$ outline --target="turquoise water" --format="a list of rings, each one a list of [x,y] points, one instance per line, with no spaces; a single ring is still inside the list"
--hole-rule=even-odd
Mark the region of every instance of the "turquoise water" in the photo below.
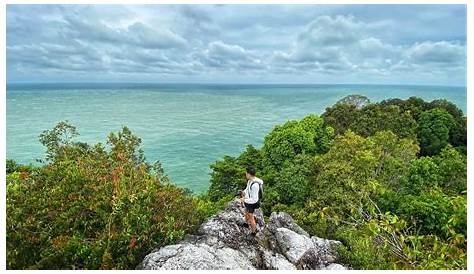
[[[301,118],[310,113],[321,114],[329,106],[348,94],[362,94],[374,101],[397,97],[404,99],[414,95],[429,100],[444,98],[456,103],[466,114],[467,103],[465,87],[396,86],[354,85],[201,85],[151,84],[12,84],[7,86],[7,125],[7,157],[22,163],[34,163],[36,158],[44,158],[44,149],[37,139],[43,130],[52,128],[58,121],[67,120],[77,127],[80,134],[78,140],[89,143],[104,142],[109,132],[118,131],[125,125],[141,138],[147,161],[160,160],[166,172],[177,185],[187,187],[197,193],[207,190],[209,180],[209,165],[224,155],[237,155],[248,143],[260,147],[264,136],[276,125],[291,119]]]

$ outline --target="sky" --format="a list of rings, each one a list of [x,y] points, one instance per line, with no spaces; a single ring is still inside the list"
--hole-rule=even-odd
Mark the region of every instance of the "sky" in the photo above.
[[[7,5],[6,32],[7,82],[138,82],[213,83],[294,83],[317,84],[404,84],[466,86],[466,5],[63,5]]]

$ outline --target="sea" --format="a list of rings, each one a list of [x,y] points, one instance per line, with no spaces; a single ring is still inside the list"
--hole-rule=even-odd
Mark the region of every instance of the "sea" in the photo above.
[[[276,125],[292,119],[299,119],[311,113],[322,114],[325,109],[347,95],[356,94],[367,96],[373,103],[390,98],[406,99],[413,95],[429,101],[436,99],[446,99],[454,103],[466,113],[467,107],[467,87],[379,85],[298,85],[196,84],[100,83],[8,83],[6,95],[6,157],[23,164],[41,165],[35,160],[45,158],[45,149],[38,140],[39,136],[44,130],[51,129],[60,121],[66,120],[76,126],[80,135],[75,140],[92,144],[100,142],[105,144],[109,132],[117,132],[126,125],[134,134],[141,138],[146,160],[150,162],[160,161],[166,173],[176,185],[187,188],[197,194],[205,192],[208,188],[211,170],[208,166],[225,155],[238,156],[248,143],[260,148],[265,135]]]

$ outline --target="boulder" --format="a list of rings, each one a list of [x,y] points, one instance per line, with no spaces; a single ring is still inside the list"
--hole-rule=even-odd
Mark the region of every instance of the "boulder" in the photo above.
[[[244,226],[244,210],[239,201],[235,200],[229,203],[226,208],[201,225],[196,234],[187,236],[177,244],[165,246],[155,250],[146,256],[137,269],[155,270],[153,269],[166,270],[180,269],[191,270],[258,269],[291,270],[300,269],[347,269],[336,262],[338,258],[334,248],[339,242],[311,236],[294,222],[289,214],[282,212],[273,212],[266,226],[261,209],[255,211],[258,232],[254,237],[250,233],[250,229]]]
[[[303,235],[297,233],[284,227],[280,228],[277,228],[275,234],[278,244],[280,250],[291,263],[295,263],[307,252],[311,249],[314,248],[314,244],[310,237]]]
[[[265,269],[274,270],[296,270],[297,268],[291,263],[282,255],[278,253],[273,253],[269,251],[265,251],[263,255],[263,264],[264,262]]]
[[[194,245],[189,243],[185,244],[170,245],[160,249],[157,252],[147,255],[144,260],[142,269],[149,270],[160,270],[164,269],[169,270],[188,270],[193,269],[200,270],[215,269],[219,270],[234,269],[255,269],[246,256],[237,250],[227,247],[220,248],[215,246],[210,246],[206,244],[198,244]]]

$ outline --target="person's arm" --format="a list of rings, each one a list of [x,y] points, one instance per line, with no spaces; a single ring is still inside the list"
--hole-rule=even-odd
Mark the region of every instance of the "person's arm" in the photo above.
[[[244,202],[250,204],[254,204],[258,202],[258,201],[259,183],[254,183],[250,186],[249,193],[249,197],[246,197],[244,200]]]

